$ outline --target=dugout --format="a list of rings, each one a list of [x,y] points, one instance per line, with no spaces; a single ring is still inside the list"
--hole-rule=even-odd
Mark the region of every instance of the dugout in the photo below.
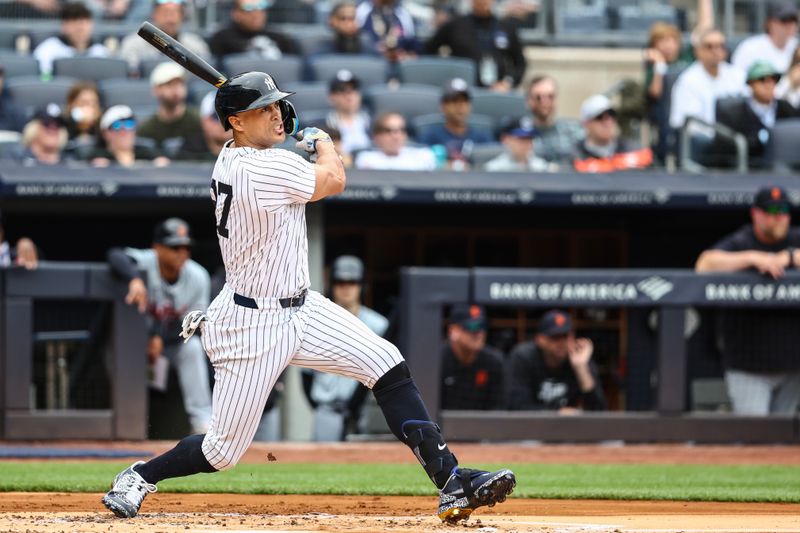
[[[690,268],[701,250],[748,220],[747,209],[757,188],[767,183],[785,186],[795,207],[800,204],[792,176],[666,174],[654,171],[607,175],[556,174],[531,176],[526,174],[368,172],[351,170],[346,193],[308,208],[313,286],[322,287],[326,265],[343,252],[363,256],[366,266],[367,304],[390,316],[400,293],[400,269],[406,266],[455,268],[490,267],[581,269]],[[198,242],[194,256],[213,274],[220,263],[208,197],[210,165],[183,164],[161,169],[97,169],[80,166],[58,169],[17,167],[10,164],[0,169],[0,203],[9,237],[31,236],[49,261],[104,261],[106,249],[120,245],[148,247],[156,221],[175,215],[188,219]],[[622,353],[641,345],[641,353],[652,353],[653,332],[646,309],[616,310],[606,313],[600,321],[588,315],[579,316],[578,327],[597,326],[608,346]],[[606,366],[604,380],[618,407],[647,413],[658,401],[651,386],[653,359],[636,369],[639,389],[615,383],[613,363]],[[505,347],[522,339],[535,326],[536,311],[509,308],[492,318],[492,342]],[[698,375],[719,378],[719,367],[712,358],[702,362]],[[685,396],[681,408],[691,407]]]

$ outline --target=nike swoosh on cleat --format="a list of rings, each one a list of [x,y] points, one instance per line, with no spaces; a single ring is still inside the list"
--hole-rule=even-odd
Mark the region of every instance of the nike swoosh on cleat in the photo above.
[[[442,445],[437,445],[437,446],[440,451],[445,449],[447,445],[445,444],[440,444]]]

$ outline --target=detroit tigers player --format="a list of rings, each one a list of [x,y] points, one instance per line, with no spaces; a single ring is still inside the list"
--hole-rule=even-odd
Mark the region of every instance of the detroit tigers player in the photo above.
[[[393,434],[410,448],[440,492],[438,515],[443,521],[454,522],[467,518],[475,508],[504,501],[517,482],[510,469],[489,472],[460,468],[435,423],[430,418],[404,360],[395,346],[373,333],[357,317],[309,288],[305,204],[342,192],[347,177],[328,134],[314,128],[306,128],[298,145],[317,157],[313,165],[290,151],[271,148],[296,130],[297,118],[294,108],[267,73],[248,72],[234,76],[219,88],[215,102],[218,115],[226,130],[233,129],[233,140],[225,144],[215,164],[211,185],[219,242],[226,270],[226,284],[205,313],[198,311],[185,317],[183,336],[188,339],[199,326],[202,332],[202,343],[215,369],[211,426],[205,434],[186,437],[171,450],[145,463],[137,462],[117,475],[103,502],[117,517],[135,517],[146,495],[156,491],[156,484],[164,479],[233,468],[250,445],[269,392],[283,369],[290,363],[355,378],[371,388]]]

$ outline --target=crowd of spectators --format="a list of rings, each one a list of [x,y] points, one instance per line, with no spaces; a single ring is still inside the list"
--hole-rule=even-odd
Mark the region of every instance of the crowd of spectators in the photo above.
[[[669,155],[680,155],[677,140],[682,130],[691,138],[688,156],[701,164],[721,168],[734,166],[737,145],[731,133],[744,135],[751,167],[771,168],[774,156],[770,141],[775,122],[797,116],[800,99],[800,69],[797,50],[798,9],[791,1],[769,0],[764,32],[741,41],[733,53],[724,33],[714,26],[713,1],[697,0],[697,22],[688,40],[670,21],[653,23],[643,56],[643,84],[635,84],[643,107],[634,106],[633,119],[650,121],[649,139],[629,130],[630,111],[612,95],[592,94],[577,110],[560,107],[558,81],[526,61],[518,35],[519,13],[492,0],[472,0],[463,14],[450,2],[436,2],[433,21],[423,39],[413,8],[399,0],[344,0],[332,4],[324,16],[328,33],[313,36],[285,34],[272,24],[272,10],[280,21],[282,11],[266,0],[234,0],[225,23],[206,36],[185,29],[186,0],[154,0],[147,18],[194,52],[225,69],[229,58],[246,56],[271,61],[303,56],[305,63],[298,81],[327,84],[329,97],[314,108],[302,107],[299,115],[306,123],[338,130],[346,161],[364,168],[526,170],[541,172],[572,169],[581,172],[613,172],[664,165]],[[205,93],[192,86],[191,79],[134,33],[123,37],[116,51],[98,41],[93,19],[124,7],[119,1],[99,7],[93,3],[67,2],[60,7],[61,31],[40,41],[32,50],[43,79],[53,76],[58,59],[73,57],[114,57],[127,60],[130,77],[149,79],[153,94],[151,107],[130,105],[137,119],[137,140],[170,160],[212,160],[213,155],[198,107]],[[403,91],[402,66],[424,56],[463,58],[473,65],[474,78],[455,77],[430,82],[441,89],[440,121],[416,123],[417,116],[406,109],[374,109],[357,67],[337,58],[343,67],[328,79],[314,79],[311,65],[331,53],[385,60],[387,86]],[[90,80],[79,80],[63,101],[51,102],[63,107],[69,138],[58,161],[87,159],[89,142],[101,151],[107,147],[99,128],[104,93],[90,87]],[[472,114],[471,103],[476,92],[524,95],[518,111],[491,116]],[[2,89],[2,63],[0,58],[0,128],[22,132],[24,118]],[[509,135],[509,126],[530,113],[533,149],[522,150],[528,135]],[[492,144],[495,158],[473,158],[473,148],[480,144]],[[397,110],[390,133],[371,119]],[[403,164],[400,151],[424,153],[419,164]],[[0,150],[0,156],[14,157],[15,150]],[[523,83],[526,72],[537,74]],[[426,148],[434,153],[433,168]]]

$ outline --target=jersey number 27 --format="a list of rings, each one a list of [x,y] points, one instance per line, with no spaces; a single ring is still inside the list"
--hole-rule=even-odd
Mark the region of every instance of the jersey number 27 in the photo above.
[[[219,222],[216,229],[218,234],[223,237],[228,238],[229,232],[228,234],[227,223],[232,199],[233,191],[232,186],[229,184],[218,182],[212,178],[212,190],[214,193],[214,200],[218,201],[220,195],[224,195],[223,207]]]

